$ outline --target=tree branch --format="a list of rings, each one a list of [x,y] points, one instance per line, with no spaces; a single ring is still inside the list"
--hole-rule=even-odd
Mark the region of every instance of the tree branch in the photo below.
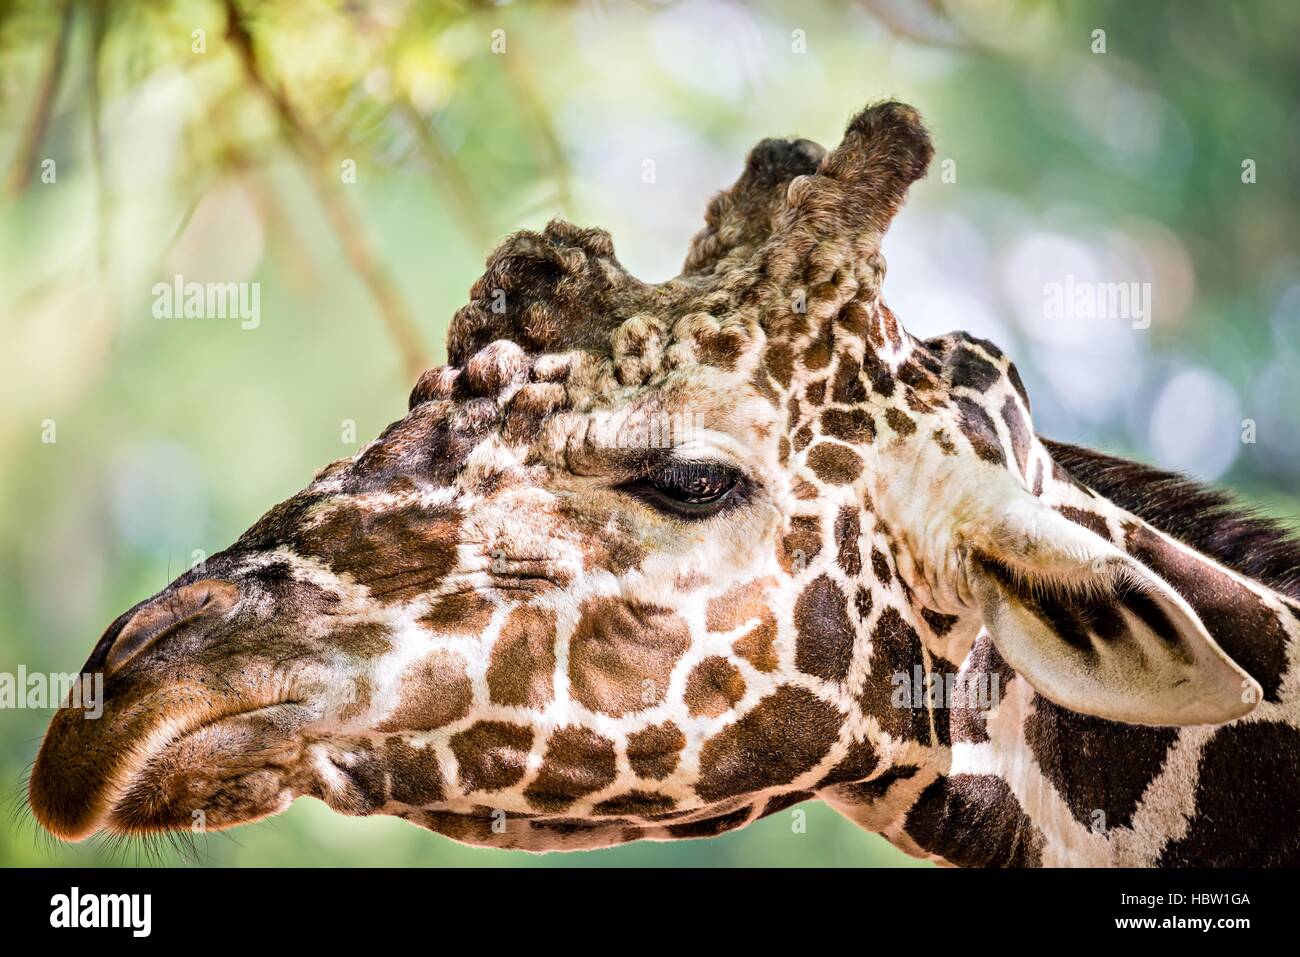
[[[473,244],[476,252],[485,252],[492,239],[485,225],[489,218],[479,202],[467,177],[441,136],[404,97],[397,101],[403,117],[415,132],[424,151],[433,165],[451,199],[462,229]]]
[[[548,166],[555,184],[561,209],[566,216],[572,217],[572,195],[569,166],[561,143],[552,123],[549,113],[537,94],[531,79],[532,72],[525,56],[514,43],[503,56],[507,74],[513,85],[517,95],[530,119],[534,135],[535,152],[539,154],[544,164]]]
[[[349,262],[365,284],[398,348],[406,375],[412,383],[428,366],[424,345],[413,318],[394,282],[375,251],[360,221],[339,189],[334,173],[326,168],[328,158],[323,147],[312,131],[307,128],[286,96],[267,79],[259,63],[247,21],[234,0],[223,0],[228,19],[227,36],[240,58],[247,78],[274,109],[290,143],[306,167],[318,196]]]
[[[989,52],[957,31],[946,16],[942,3],[938,0],[921,7],[909,6],[906,13],[892,0],[860,0],[861,6],[897,39],[956,52],[970,53]],[[915,11],[929,7],[930,16],[918,17]],[[942,32],[927,27],[939,25]],[[921,20],[927,21],[924,27]]]
[[[30,184],[36,164],[37,153],[45,138],[64,68],[73,17],[71,0],[64,0],[58,11],[59,31],[51,51],[40,85],[37,99],[25,129],[8,178],[7,187],[10,196],[15,198],[22,194]]]

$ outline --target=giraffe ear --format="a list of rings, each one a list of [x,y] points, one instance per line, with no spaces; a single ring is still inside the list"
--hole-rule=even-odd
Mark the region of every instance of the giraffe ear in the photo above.
[[[968,580],[998,652],[1039,694],[1070,710],[1118,721],[1151,725],[1219,724],[1247,714],[1263,696],[1258,683],[1220,648],[1188,602],[1153,571],[1094,532],[1073,523],[1026,492],[986,526],[967,536]]]

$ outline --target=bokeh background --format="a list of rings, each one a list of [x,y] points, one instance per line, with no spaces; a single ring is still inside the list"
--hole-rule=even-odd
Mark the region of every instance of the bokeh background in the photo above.
[[[2,2],[0,29],[0,671],[73,671],[114,616],[233,539],[266,509],[402,415],[417,370],[443,360],[446,325],[499,237],[557,216],[609,228],[627,267],[649,281],[674,275],[710,195],[736,178],[747,148],[763,136],[800,134],[833,146],[848,115],[868,101],[892,95],[919,106],[935,134],[939,155],[886,240],[886,298],[909,330],[923,336],[960,328],[991,338],[1015,356],[1034,402],[1038,430],[1224,483],[1272,515],[1300,515],[1300,112],[1300,6],[1290,4],[1132,3],[784,2],[581,3],[277,2]],[[802,834],[782,814],[720,839],[544,857],[466,848],[393,819],[347,820],[306,799],[272,822],[198,840],[197,860],[211,864],[704,865],[863,865],[909,863],[909,859],[815,804]],[[64,847],[42,839],[17,800],[0,831],[0,864],[186,863],[190,856],[100,842]],[[155,319],[151,288],[180,274],[188,280],[260,283],[261,325],[247,330],[231,319]],[[1044,287],[1064,280],[1151,283],[1153,323],[1044,319]],[[49,711],[0,710],[0,781],[19,794]]]

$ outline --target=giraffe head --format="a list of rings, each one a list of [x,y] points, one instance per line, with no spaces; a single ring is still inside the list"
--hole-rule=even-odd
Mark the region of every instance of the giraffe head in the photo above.
[[[713,200],[679,277],[654,285],[635,280],[617,263],[608,234],[559,222],[505,240],[450,327],[448,365],[421,376],[407,414],[351,459],[326,466],[302,492],[271,510],[230,547],[121,616],[103,635],[84,670],[106,676],[102,718],[68,706],[52,719],[29,789],[38,820],[58,836],[236,825],[278,812],[305,794],[348,814],[392,813],[465,841],[539,849],[713,834],[818,793],[921,762],[937,739],[933,716],[897,700],[898,675],[961,659],[986,620],[1004,657],[1054,700],[1090,713],[1160,724],[1222,719],[1233,715],[1242,676],[1176,595],[1113,546],[1036,499],[1027,400],[1014,369],[991,344],[956,336],[922,343],[905,333],[881,299],[881,237],[933,150],[914,110],[889,102],[859,113],[831,153],[807,141],[766,140],[754,149],[737,184]],[[1114,649],[1097,657],[1024,595],[1090,609],[1114,608]]]

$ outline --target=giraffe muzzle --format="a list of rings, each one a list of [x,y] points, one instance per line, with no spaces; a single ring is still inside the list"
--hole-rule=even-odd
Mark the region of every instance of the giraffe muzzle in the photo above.
[[[173,588],[128,611],[108,628],[87,660],[83,673],[103,676],[103,698],[93,711],[82,704],[61,707],[50,722],[29,781],[29,804],[40,825],[60,839],[79,841],[103,829],[132,834],[190,826],[197,821],[216,829],[256,817],[258,807],[282,810],[278,781],[295,762],[301,746],[294,732],[310,718],[310,709],[294,699],[287,682],[279,676],[245,674],[237,665],[228,672],[217,670],[191,649],[203,647],[240,602],[240,589],[228,580],[206,579]]]

